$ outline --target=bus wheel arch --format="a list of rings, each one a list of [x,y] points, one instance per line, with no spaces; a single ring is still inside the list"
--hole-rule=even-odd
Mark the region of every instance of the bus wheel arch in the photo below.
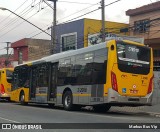
[[[26,105],[28,103],[26,102],[25,101],[25,94],[23,90],[21,90],[19,98],[19,100],[22,105]]]
[[[68,111],[73,110],[73,97],[72,92],[70,88],[66,88],[63,92],[62,98],[62,102],[64,109]]]
[[[63,92],[62,97],[62,103],[63,105],[63,100],[65,92],[70,91],[72,90],[68,87],[66,87]]]

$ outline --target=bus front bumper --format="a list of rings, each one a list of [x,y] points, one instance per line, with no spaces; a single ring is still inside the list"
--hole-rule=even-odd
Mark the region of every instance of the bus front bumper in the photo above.
[[[147,95],[143,97],[135,96],[122,96],[117,92],[115,91],[111,88],[110,87],[108,94],[108,103],[109,103],[116,106],[140,106],[145,105],[149,106],[152,105],[152,93],[148,94]]]
[[[3,95],[1,92],[0,97],[1,98],[9,98],[10,96],[11,95],[4,93]]]

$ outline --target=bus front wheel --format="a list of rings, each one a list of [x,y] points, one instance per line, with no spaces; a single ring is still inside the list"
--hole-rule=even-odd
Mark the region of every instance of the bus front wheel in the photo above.
[[[72,92],[70,91],[66,91],[63,96],[63,105],[64,109],[68,111],[73,110],[73,99]]]

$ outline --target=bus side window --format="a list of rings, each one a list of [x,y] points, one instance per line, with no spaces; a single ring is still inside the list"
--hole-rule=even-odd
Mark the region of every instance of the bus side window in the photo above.
[[[37,68],[37,73],[38,71],[37,76],[37,85],[40,87],[47,87],[48,85],[48,80],[49,76],[48,75],[49,71],[48,68],[49,70],[48,66],[49,68],[48,64],[44,63],[46,64],[38,65]]]
[[[92,77],[92,83],[95,84],[104,84],[106,80],[106,76],[107,62],[107,49],[105,49],[107,48],[95,51],[94,62],[92,66],[93,70]]]
[[[67,69],[66,73],[67,72],[66,74],[65,83],[66,84],[75,84],[77,79],[76,80],[77,76],[75,69],[76,68],[75,65],[75,57],[72,57],[66,60],[70,60],[66,62],[68,63],[65,64]]]
[[[80,84],[89,84],[91,83],[92,73],[92,68],[91,68],[92,66],[94,54],[93,52],[87,52],[89,53],[85,53],[80,55],[76,57],[76,65],[81,65],[81,70],[80,68],[78,72],[77,70],[77,82],[75,83]]]
[[[58,73],[58,85],[65,85],[73,83],[72,82],[72,78],[71,77],[72,73],[71,69],[72,70],[71,58],[64,58],[66,59],[61,59],[59,63],[60,63]]]

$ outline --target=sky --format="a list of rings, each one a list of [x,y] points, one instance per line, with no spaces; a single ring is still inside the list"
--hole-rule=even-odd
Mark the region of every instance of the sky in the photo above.
[[[0,0],[0,7],[6,8],[11,11],[6,10],[5,11],[1,10],[0,11],[0,55],[6,53],[6,43],[4,42],[10,42],[12,43],[24,38],[29,38],[46,39],[50,40],[51,37],[45,33],[40,33],[41,31],[32,25],[25,21],[20,18],[21,17],[22,17],[28,21],[29,21],[38,27],[44,30],[49,34],[52,32],[47,28],[51,26],[53,19],[53,9],[50,7],[53,7],[53,2],[52,2],[45,0],[48,4],[47,4],[41,0]],[[97,19],[101,20],[101,10],[96,11],[87,15],[83,15],[86,14],[86,13],[99,8],[101,6],[100,1],[102,0],[58,0],[57,3],[57,23],[60,24],[68,21],[80,19],[85,18]],[[112,21],[124,23],[128,23],[129,21],[129,17],[124,13],[129,9],[134,9],[139,7],[145,5],[158,1],[159,0],[121,0],[111,5],[105,7],[105,20],[108,21]],[[107,5],[118,0],[105,0],[105,5]],[[13,13],[9,12],[12,11],[18,15],[14,15]],[[13,53],[11,49],[10,48],[9,53]],[[19,15],[20,17],[16,16]],[[78,17],[81,16],[83,17]]]

